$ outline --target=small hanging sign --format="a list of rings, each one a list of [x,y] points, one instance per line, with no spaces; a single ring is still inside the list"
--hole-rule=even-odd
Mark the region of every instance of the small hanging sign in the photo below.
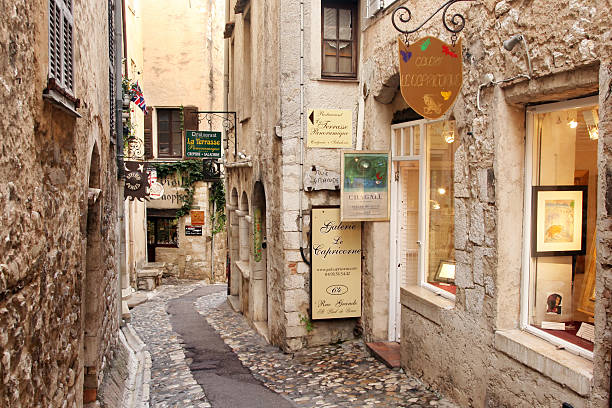
[[[402,39],[398,37],[400,76],[400,87],[403,98],[412,109],[425,118],[434,119],[441,117],[454,103],[462,87],[462,54],[461,39],[453,45],[444,42],[437,38],[429,36],[421,39],[407,46]]]
[[[142,201],[146,198],[147,176],[146,176],[143,163],[131,161],[125,161],[124,164],[125,179],[124,192],[124,198],[132,200],[137,199]]]

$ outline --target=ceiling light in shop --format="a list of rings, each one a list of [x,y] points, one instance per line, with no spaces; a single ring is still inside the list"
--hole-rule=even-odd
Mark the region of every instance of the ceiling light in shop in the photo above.
[[[438,187],[438,192],[440,195],[444,195],[446,192],[445,188],[441,187],[439,189]]]
[[[598,131],[599,118],[597,109],[593,109],[591,110],[583,111],[582,113],[586,124],[590,140],[597,140],[599,136]]]

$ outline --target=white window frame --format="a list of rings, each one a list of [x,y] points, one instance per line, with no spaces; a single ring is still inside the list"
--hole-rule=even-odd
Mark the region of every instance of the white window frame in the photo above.
[[[57,85],[70,95],[74,97],[74,21],[72,12],[73,0],[49,0],[48,14],[48,49],[49,53],[48,64],[49,69],[48,76],[49,79],[54,79]],[[57,17],[59,20],[59,36],[55,38],[56,42],[52,43],[51,26],[52,15],[51,10],[54,5],[59,13]],[[65,47],[66,43],[65,36],[67,29],[65,24],[68,24],[71,38],[67,48]],[[55,55],[58,68],[56,72],[52,72],[53,59],[51,55]],[[52,48],[59,43],[59,53],[52,54]],[[70,71],[70,78],[67,78],[66,71],[68,67]],[[69,61],[67,61],[66,52],[70,52]],[[69,1],[70,8],[67,3]]]
[[[524,189],[523,258],[521,282],[520,315],[520,326],[522,330],[544,339],[557,346],[563,348],[572,353],[593,361],[593,352],[589,351],[567,341],[550,334],[529,324],[530,273],[535,265],[535,258],[531,257],[531,239],[532,233],[531,229],[532,223],[531,215],[533,168],[533,142],[534,138],[533,129],[535,114],[546,113],[589,106],[598,105],[598,96],[583,98],[560,102],[529,107],[526,112],[525,169]]]
[[[398,277],[397,268],[398,263],[397,254],[398,244],[396,240],[400,221],[398,216],[397,203],[401,187],[395,177],[395,172],[398,171],[399,163],[403,161],[419,161],[419,223],[418,227],[419,253],[419,261],[416,285],[424,288],[434,293],[455,302],[456,295],[428,283],[425,278],[425,268],[427,264],[427,253],[428,235],[427,222],[429,218],[429,161],[427,157],[429,150],[429,142],[426,136],[426,125],[444,121],[442,119],[434,120],[422,119],[392,125],[390,135],[391,143],[392,165],[391,211],[389,257],[389,282],[390,286],[389,307],[389,339],[394,341],[398,337],[395,319],[397,315],[401,284]],[[404,137],[400,137],[402,146],[396,146],[396,139],[394,133],[398,129],[409,129],[411,141],[409,155],[401,155],[397,152],[405,153]],[[414,133],[412,129],[419,127],[419,135],[420,139],[419,148],[419,154],[414,154]]]

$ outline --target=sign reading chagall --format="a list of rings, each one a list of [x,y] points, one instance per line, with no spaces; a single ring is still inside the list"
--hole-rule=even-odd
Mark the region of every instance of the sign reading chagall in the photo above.
[[[221,158],[221,132],[207,131],[200,131],[186,130],[186,157],[193,158]]]
[[[462,87],[462,54],[461,39],[454,45],[446,43],[437,38],[428,36],[421,39],[407,46],[402,39],[398,39],[400,75],[400,87],[403,98],[410,107],[419,114],[428,119],[435,119],[440,117],[452,106]]]
[[[312,229],[311,260],[312,271],[311,284],[312,320],[357,317],[361,317],[361,222],[340,222],[340,208],[312,208]]]
[[[307,147],[312,148],[348,148],[352,147],[352,111],[348,110],[328,109],[313,109],[308,111],[307,142]]]
[[[389,183],[390,173],[389,152],[379,151],[342,151],[341,156],[342,183],[341,192],[341,221],[389,221],[390,205]]]

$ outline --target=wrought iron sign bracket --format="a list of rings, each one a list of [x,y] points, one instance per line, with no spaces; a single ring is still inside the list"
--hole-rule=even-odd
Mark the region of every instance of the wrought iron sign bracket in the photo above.
[[[457,38],[457,34],[462,31],[465,26],[465,17],[459,13],[455,13],[449,21],[452,26],[449,26],[449,22],[447,20],[446,14],[450,6],[463,1],[476,1],[474,0],[449,0],[441,6],[419,26],[412,30],[407,29],[402,29],[399,25],[405,25],[410,22],[412,17],[411,12],[406,6],[400,6],[395,9],[392,14],[392,23],[395,29],[404,35],[404,40],[407,46],[409,44],[408,35],[417,32],[439,12],[442,10],[442,21],[446,30],[452,33],[451,38],[454,47]]]
[[[237,113],[234,111],[196,111],[198,123],[206,122],[209,126],[210,130],[212,130],[214,118],[220,118],[225,134],[226,149],[229,149],[229,144],[231,139],[234,146],[234,157],[237,157],[237,130],[236,123]],[[233,141],[230,136],[233,135]]]

